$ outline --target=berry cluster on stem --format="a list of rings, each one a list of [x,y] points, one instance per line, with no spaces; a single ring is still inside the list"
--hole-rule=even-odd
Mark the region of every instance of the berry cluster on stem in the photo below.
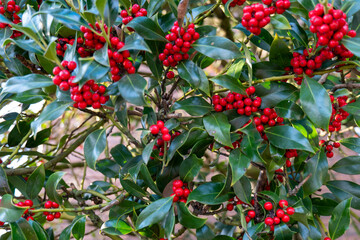
[[[22,207],[27,207],[27,208],[23,214],[22,217],[26,219],[27,221],[32,220],[34,220],[33,216],[36,214],[29,212],[29,210],[33,210],[35,208],[32,208],[33,204],[33,201],[29,199],[28,199],[23,202],[21,201],[15,204],[15,206]]]
[[[19,4],[18,6],[14,0],[11,0],[6,3],[7,4],[4,3],[0,0],[0,15],[2,15],[6,17],[10,20],[15,24],[17,24],[21,22],[21,18],[19,17],[17,13],[21,10],[19,6]],[[10,38],[15,38],[21,36],[22,34],[21,32],[14,30]],[[6,28],[7,27],[11,27],[9,24],[0,22],[0,29]]]
[[[126,25],[130,22],[135,18],[138,17],[147,16],[147,10],[143,8],[142,8],[137,4],[135,4],[131,7],[130,7],[128,11],[126,10],[122,10],[120,13],[121,18],[122,16],[122,22],[125,26]],[[132,31],[134,31],[130,28],[127,28]]]
[[[172,192],[171,196],[174,196],[173,201],[174,202],[181,202],[185,203],[187,202],[187,198],[191,192],[187,186],[187,183],[185,183],[181,180],[175,180],[173,183],[173,188],[172,186],[173,194]]]
[[[43,215],[46,216],[46,220],[48,221],[52,221],[56,218],[60,218],[61,217],[61,213],[59,212],[52,213],[48,212],[44,211],[46,212],[43,212]],[[47,201],[46,203],[45,201],[44,208],[49,209],[55,209],[59,208],[59,204],[55,202],[49,201]]]

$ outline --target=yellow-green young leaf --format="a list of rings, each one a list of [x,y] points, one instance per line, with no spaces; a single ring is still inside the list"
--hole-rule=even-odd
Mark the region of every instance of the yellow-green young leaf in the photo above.
[[[127,224],[127,223],[122,220],[116,218],[107,221],[103,224],[100,231],[111,235],[125,235],[135,230]]]
[[[300,91],[300,99],[301,105],[304,111],[308,117],[314,124],[316,126],[326,130],[328,129],[330,119],[332,111],[332,106],[329,95],[326,90],[323,86],[313,79],[308,77],[305,77],[302,83]]]
[[[56,47],[57,43],[54,41],[52,41],[48,46],[44,54],[44,58],[45,57],[49,60],[56,63],[60,61],[57,56],[56,51]]]
[[[230,136],[230,130],[231,126],[229,123],[227,116],[223,113],[211,113],[211,114],[203,118],[203,122],[206,130],[209,134],[209,135],[214,137],[216,141],[223,145],[232,147],[232,142]]]
[[[156,201],[147,206],[140,214],[137,219],[136,224],[136,229],[141,229],[159,222],[167,215],[172,205],[173,201],[173,197],[169,197],[167,198],[163,198]]]
[[[283,15],[279,15],[277,14],[271,18],[271,23],[274,27],[275,29],[282,30],[290,30],[291,28],[291,26],[288,20]]]
[[[228,39],[223,37],[215,36],[209,36],[207,37],[202,37],[192,44],[192,47],[197,51],[211,58],[218,59],[233,59],[240,58],[242,55],[239,50],[239,49],[235,44],[235,43]]]
[[[37,167],[35,171],[31,174],[26,183],[26,192],[30,199],[34,199],[38,194],[44,186],[45,178],[45,169],[43,164],[38,167]]]
[[[335,208],[332,214],[331,218],[329,222],[329,228],[330,238],[332,239],[336,239],[343,235],[348,228],[349,228],[350,220],[350,209],[352,198],[349,198],[339,203]]]
[[[5,194],[4,196],[3,194],[0,204],[0,221],[3,222],[14,222],[21,218],[22,215],[27,208],[19,207],[15,206],[12,201],[13,197],[11,195],[7,194]]]
[[[90,168],[95,170],[96,168],[96,161],[100,155],[105,149],[106,145],[106,130],[105,128],[103,129],[99,129],[91,133],[86,139],[84,145],[84,151],[85,159],[87,163]]]
[[[62,202],[62,197],[57,192],[58,185],[62,178],[66,173],[64,172],[56,172],[52,174],[51,174],[46,183],[45,189],[48,196],[50,200],[57,202],[59,204],[63,203]]]
[[[69,240],[71,236],[71,232],[73,234],[74,238],[78,240],[83,238],[85,233],[85,226],[86,216],[84,215],[79,215],[81,216],[76,216],[75,218],[70,225],[65,228],[61,233],[59,239],[64,240]]]
[[[10,223],[11,231],[11,239],[22,240],[37,240],[40,238],[38,238],[36,233],[29,223],[23,218],[20,218],[18,221]]]
[[[201,218],[197,217],[190,212],[187,206],[183,202],[179,202],[178,207],[178,218],[180,223],[187,228],[192,228],[196,229],[201,227],[206,223],[207,219],[208,218]]]

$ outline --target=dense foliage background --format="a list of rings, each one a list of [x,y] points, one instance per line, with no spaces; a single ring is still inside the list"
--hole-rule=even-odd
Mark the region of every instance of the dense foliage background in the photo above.
[[[360,3],[356,0],[338,0],[318,2],[314,0],[213,1],[165,0],[136,1],[120,0],[50,0],[46,1],[24,0],[0,0],[0,13],[1,144],[0,177],[0,239],[83,239],[88,231],[114,239],[125,239],[130,236],[140,239],[176,239],[193,237],[199,239],[299,239],[326,240],[340,238],[351,225],[359,236],[360,184],[337,176],[360,174],[360,141],[355,131],[360,122],[359,77],[360,38],[355,35],[360,32]],[[69,222],[57,236],[48,223]],[[104,176],[88,185],[85,180],[90,170]]]

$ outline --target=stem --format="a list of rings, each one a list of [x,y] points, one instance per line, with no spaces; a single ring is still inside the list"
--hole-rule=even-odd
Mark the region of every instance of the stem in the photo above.
[[[32,213],[45,212],[81,212],[90,210],[94,210],[99,209],[107,205],[109,203],[102,203],[102,204],[85,207],[71,208],[64,208],[50,209],[42,208],[29,211]]]
[[[86,178],[87,168],[87,163],[88,162],[84,161],[84,165],[83,174],[82,180],[80,185],[80,189],[83,190],[84,186],[85,178]]]
[[[88,193],[98,197],[104,200],[109,202],[112,201],[111,199],[98,192],[95,192],[97,191],[86,189],[88,190],[83,190],[77,191],[77,194],[82,195],[84,193]]]
[[[217,8],[221,5],[222,1],[221,0],[217,0],[216,4],[208,11],[203,15],[197,19],[194,23],[197,24],[202,21],[202,20],[206,18],[214,12],[216,8]]]
[[[327,230],[324,224],[318,215],[314,215],[316,219],[319,223],[321,228],[325,234],[325,235],[329,235],[328,234]]]

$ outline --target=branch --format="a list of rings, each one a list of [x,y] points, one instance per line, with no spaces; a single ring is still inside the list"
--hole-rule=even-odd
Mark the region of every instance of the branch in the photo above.
[[[297,194],[297,193],[304,184],[309,180],[312,175],[311,172],[307,177],[300,182],[296,187],[295,185],[295,188],[288,193],[288,196],[293,196]]]
[[[55,166],[56,164],[65,158],[70,154],[79,146],[84,142],[87,136],[102,126],[105,122],[103,119],[102,121],[98,122],[94,127],[90,128],[86,131],[84,135],[83,135],[79,138],[73,143],[71,145],[67,150],[60,154],[55,157],[55,158],[44,164],[45,169],[48,169]],[[23,175],[29,174],[33,172],[36,168],[37,167],[31,167],[27,168],[7,169],[5,169],[5,172],[8,176]]]
[[[202,21],[202,20],[206,18],[214,12],[216,8],[217,8],[221,5],[222,1],[221,0],[217,0],[216,4],[208,11],[196,20],[194,23],[197,24]]]
[[[360,83],[345,83],[343,84],[338,84],[333,87],[331,91],[334,92],[338,89],[345,88],[349,89],[353,89],[360,88]]]

